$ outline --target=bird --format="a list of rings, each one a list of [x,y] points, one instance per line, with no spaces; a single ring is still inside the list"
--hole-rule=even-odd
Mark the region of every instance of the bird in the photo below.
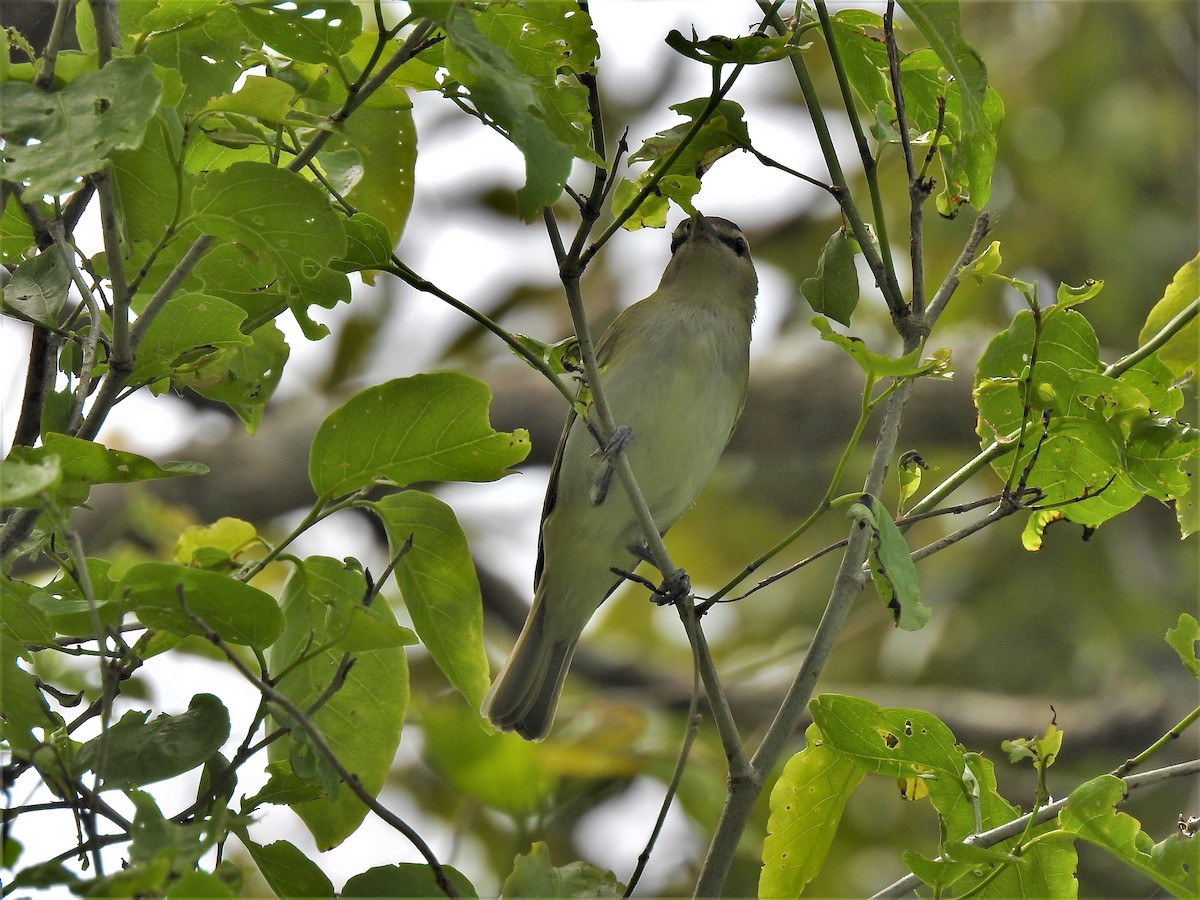
[[[600,386],[619,432],[628,440],[623,449],[657,527],[664,534],[693,503],[718,462],[743,408],[748,380],[751,330],[759,284],[747,239],[732,221],[696,214],[682,221],[672,234],[671,255],[656,291],[619,314],[596,345]],[[631,571],[645,554],[645,540],[626,490],[612,476],[611,460],[573,409],[564,427],[552,465],[541,520],[533,602],[514,647],[485,698],[481,711],[495,729],[539,741],[548,734],[575,648],[588,621],[625,578],[612,570]]]

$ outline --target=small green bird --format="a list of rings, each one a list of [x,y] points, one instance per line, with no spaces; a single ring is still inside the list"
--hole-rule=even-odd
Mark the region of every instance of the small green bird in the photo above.
[[[696,215],[680,224],[671,238],[672,257],[655,292],[618,315],[596,348],[602,389],[617,424],[629,427],[632,436],[625,453],[659,530],[665,533],[695,500],[725,448],[744,404],[748,378],[750,336],[758,283],[748,244],[738,227],[726,219]],[[533,604],[513,650],[484,701],[483,711],[495,727],[535,741],[547,735],[577,642],[590,617],[623,580],[611,569],[632,570],[644,540],[630,501],[584,424],[570,413],[553,464],[543,510]]]

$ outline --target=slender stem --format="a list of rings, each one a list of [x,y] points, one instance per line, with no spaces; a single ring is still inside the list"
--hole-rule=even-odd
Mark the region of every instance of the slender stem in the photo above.
[[[1155,352],[1170,340],[1189,323],[1196,318],[1200,308],[1200,298],[1193,300],[1166,324],[1150,339],[1137,349],[1106,368],[1104,374],[1111,377],[1118,377]]]
[[[655,191],[660,181],[667,173],[711,117],[744,68],[743,64],[736,65],[728,78],[717,86],[683,138],[673,151],[656,166],[650,178],[629,203],[579,258],[580,267],[585,267],[598,251],[637,210],[645,199]]]
[[[382,86],[396,69],[427,47],[426,37],[433,27],[433,21],[427,18],[419,21],[402,45],[384,65],[359,89],[351,85],[341,108],[330,116],[330,124],[335,128],[353,113],[368,97]],[[292,159],[287,168],[294,172],[303,170],[335,132],[332,128],[319,130],[309,143]]]
[[[1123,778],[1135,769],[1145,763],[1148,759],[1176,741],[1184,731],[1200,718],[1200,706],[1195,708],[1157,740],[1136,756],[1127,760],[1120,766],[1113,770],[1111,774]]]
[[[960,275],[964,268],[971,263],[980,244],[990,231],[991,221],[991,214],[985,211],[977,216],[967,240],[962,250],[928,305],[925,316],[930,329],[940,316],[958,288]]]
[[[465,303],[416,273],[393,254],[390,265],[381,267],[382,271],[389,272],[417,290],[433,295],[481,325],[500,339],[518,355],[542,374],[570,404],[574,403],[575,395],[570,386],[561,379],[542,358],[518,341],[515,336],[482,312]]]
[[[304,711],[294,704],[292,700],[251,670],[225,642],[222,637],[188,609],[185,600],[179,597],[184,614],[200,628],[207,640],[217,647],[242,676],[254,686],[266,700],[280,708],[303,730],[314,746],[326,759],[342,781],[363,803],[383,821],[406,837],[430,866],[439,888],[447,897],[458,898],[457,892],[449,880],[444,869],[429,846],[415,829],[380,803],[362,784],[358,776],[346,768],[326,741],[325,737]]]
[[[100,309],[91,287],[87,283],[75,262],[74,253],[66,241],[61,220],[57,220],[48,227],[60,256],[72,280],[88,308],[91,321],[87,335],[82,344],[79,382],[75,392],[75,398],[65,431],[68,435],[77,431],[82,422],[83,408],[91,386],[96,351],[103,329]]]
[[[808,531],[830,508],[833,500],[838,494],[845,469],[865,430],[872,408],[870,400],[874,381],[868,377],[862,395],[859,418],[836,466],[825,494],[808,516],[791,532],[744,568],[739,574],[707,599],[706,606],[718,602],[746,578]]]
[[[74,0],[57,0],[53,24],[42,55],[42,62],[34,82],[37,87],[43,90],[50,90],[54,84],[54,75],[57,58],[62,42],[69,13],[74,4]],[[7,58],[7,49],[3,52]]]
[[[923,246],[923,205],[929,195],[931,186],[916,171],[905,110],[905,102],[901,78],[899,50],[895,39],[894,22],[895,0],[889,0],[884,17],[884,30],[888,59],[888,69],[897,117],[897,125],[908,177],[909,197],[910,264],[912,269],[912,287],[911,308],[915,316],[922,317],[925,310],[924,263]]]
[[[895,311],[904,305],[891,296],[886,268],[870,232],[851,195],[823,109],[813,81],[801,54],[793,54],[788,58],[801,89],[824,158],[831,177],[832,191],[849,223],[880,289],[888,299],[889,306]],[[781,34],[787,32],[787,27],[766,0],[756,0],[766,15],[765,21]]]

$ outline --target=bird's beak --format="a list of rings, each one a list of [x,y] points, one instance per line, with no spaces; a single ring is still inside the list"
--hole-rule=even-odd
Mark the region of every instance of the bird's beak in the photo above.
[[[710,239],[718,239],[716,232],[708,224],[705,218],[700,212],[696,212],[691,218],[693,229],[693,233],[702,232]]]

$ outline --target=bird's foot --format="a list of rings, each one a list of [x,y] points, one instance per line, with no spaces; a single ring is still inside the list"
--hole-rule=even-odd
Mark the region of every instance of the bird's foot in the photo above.
[[[689,577],[684,569],[679,568],[665,578],[661,584],[653,591],[651,599],[655,604],[660,606],[673,605],[687,598],[693,592]]]

